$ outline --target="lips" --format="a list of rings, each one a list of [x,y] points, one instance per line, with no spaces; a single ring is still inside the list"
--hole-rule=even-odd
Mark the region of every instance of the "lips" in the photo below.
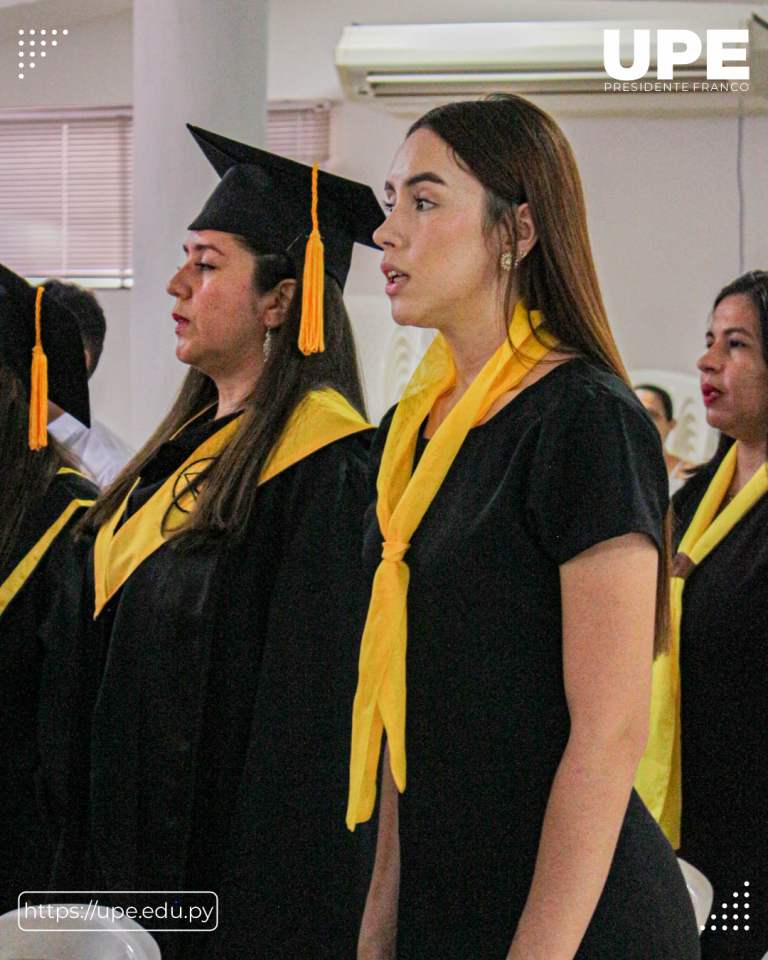
[[[387,279],[385,287],[385,292],[391,296],[400,292],[409,279],[410,275],[401,270],[389,261],[384,261],[381,265],[381,269]]]
[[[175,313],[172,314],[174,320],[176,323],[176,332],[177,334],[186,328],[189,324],[189,320],[182,315]]]
[[[722,396],[722,392],[709,383],[702,383],[701,387],[703,402],[708,407],[714,403]]]

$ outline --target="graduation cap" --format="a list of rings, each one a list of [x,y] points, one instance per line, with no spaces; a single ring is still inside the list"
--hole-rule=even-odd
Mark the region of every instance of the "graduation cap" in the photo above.
[[[30,398],[30,446],[34,449],[47,445],[47,398],[86,426],[90,426],[90,416],[87,371],[83,344],[75,315],[41,287],[35,288],[11,270],[0,264],[0,358],[21,381]]]
[[[323,276],[326,271],[343,290],[350,267],[354,242],[377,248],[371,236],[385,217],[370,186],[319,170],[286,158],[189,125],[188,129],[222,179],[189,229],[197,231],[216,230],[245,236],[261,253],[287,253],[299,261],[304,256],[304,271],[302,317],[299,347],[306,354],[323,349],[322,324]]]

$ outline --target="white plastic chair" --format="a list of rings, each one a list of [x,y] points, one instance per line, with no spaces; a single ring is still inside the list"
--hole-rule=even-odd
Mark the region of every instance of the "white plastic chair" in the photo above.
[[[718,433],[708,425],[706,419],[706,409],[702,401],[699,377],[658,369],[640,369],[629,371],[630,382],[635,385],[645,383],[656,385],[667,391],[672,399],[677,425],[667,439],[666,446],[669,451],[684,460],[699,463],[706,461],[714,454],[718,440]]]
[[[678,863],[685,879],[689,894],[692,901],[700,935],[706,924],[712,905],[714,892],[711,884],[703,874],[685,860],[678,858]]]
[[[0,916],[0,960],[20,960],[24,958],[39,960],[161,960],[161,952],[154,938],[133,920],[124,917],[116,920],[95,917],[85,920],[86,905],[81,905],[82,919],[66,918],[66,931],[60,929],[65,923],[57,923],[55,918],[30,919],[29,912],[15,910]],[[22,924],[28,929],[22,931],[18,925],[20,912]]]

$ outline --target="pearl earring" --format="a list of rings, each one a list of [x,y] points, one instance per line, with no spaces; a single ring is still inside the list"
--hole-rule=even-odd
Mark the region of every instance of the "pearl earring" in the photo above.
[[[509,272],[512,268],[512,256],[510,252],[506,252],[500,256],[500,265],[502,270]]]
[[[264,339],[263,344],[263,358],[265,362],[268,360],[269,355],[271,351],[272,343],[272,328],[267,328]]]

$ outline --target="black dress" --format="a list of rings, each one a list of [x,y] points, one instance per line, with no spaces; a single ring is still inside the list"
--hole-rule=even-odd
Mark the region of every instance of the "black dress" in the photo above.
[[[398,944],[399,960],[503,960],[509,949],[530,887],[547,800],[570,731],[563,681],[560,565],[596,543],[631,532],[644,532],[658,543],[667,502],[667,479],[657,434],[632,392],[615,377],[578,358],[559,366],[520,394],[484,425],[472,428],[412,540],[405,562],[409,565],[406,744],[409,782],[400,799],[401,878]],[[577,955],[582,960],[691,960],[699,956],[695,917],[674,852],[633,790],[606,886]],[[371,577],[381,557],[381,535],[372,504],[366,518],[365,558]],[[372,460],[377,467],[392,417],[389,413],[374,441]]]
[[[79,881],[68,873],[72,839],[69,833],[73,812],[84,784],[86,757],[82,749],[88,718],[87,674],[90,657],[87,615],[80,604],[91,537],[74,542],[70,532],[85,508],[79,508],[52,542],[32,572],[0,616],[0,914],[16,908],[18,895],[25,890],[47,890],[53,885],[71,887]],[[73,500],[94,500],[99,490],[89,481],[74,473],[56,474],[40,503],[28,516],[11,559],[0,572],[0,585],[62,515]]]
[[[684,589],[680,650],[681,690],[682,821],[680,855],[703,872],[715,888],[713,910],[702,937],[702,957],[712,960],[761,960],[768,948],[768,496],[763,496],[689,576]],[[677,540],[682,538],[722,458],[718,458],[687,483],[674,500]]]
[[[334,441],[263,484],[241,542],[189,553],[163,546],[146,559],[104,608],[97,620],[108,651],[93,727],[92,852],[96,865],[94,882],[110,890],[211,890],[219,895],[219,929],[212,933],[157,934],[165,959],[194,957],[239,958],[353,957],[365,895],[366,837],[349,834],[344,823],[351,712],[363,609],[360,552],[370,431]],[[194,424],[160,449],[127,505],[130,514],[208,437],[226,421]]]

